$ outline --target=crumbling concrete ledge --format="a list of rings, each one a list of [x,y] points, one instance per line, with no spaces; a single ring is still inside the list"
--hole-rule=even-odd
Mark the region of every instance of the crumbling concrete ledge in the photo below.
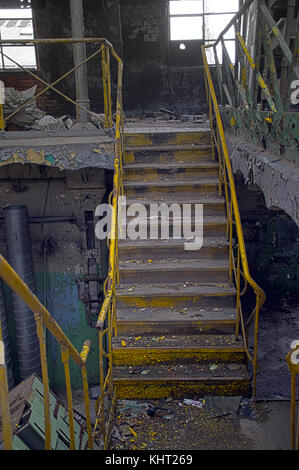
[[[0,166],[16,163],[27,163],[57,167],[62,170],[67,169],[75,170],[90,167],[104,168],[112,170],[114,166],[114,138],[104,135],[97,131],[70,131],[33,131],[7,132],[0,137]]]
[[[278,208],[286,212],[295,222],[299,227],[299,165],[285,159],[258,147],[245,142],[241,137],[236,137],[228,134],[226,136],[227,144],[233,170],[234,174],[240,170],[244,177],[246,183],[259,186],[264,195],[266,205],[269,209]]]

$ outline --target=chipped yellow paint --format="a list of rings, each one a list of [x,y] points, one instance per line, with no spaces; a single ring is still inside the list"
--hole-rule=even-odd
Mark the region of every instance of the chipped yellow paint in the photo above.
[[[204,379],[184,381],[177,378],[170,380],[169,377],[165,380],[161,379],[150,379],[140,380],[133,378],[127,379],[120,379],[116,378],[114,382],[118,399],[155,399],[172,397],[175,398],[182,398],[194,396],[198,397],[212,395],[217,396],[231,396],[238,395],[249,396],[250,392],[250,385],[248,379],[232,379],[228,382],[223,379],[207,379],[205,376]]]
[[[7,160],[3,161],[0,162],[0,166],[3,166],[7,164],[18,163],[24,163],[24,160],[20,157],[18,153],[17,152],[12,155]]]
[[[28,162],[35,164],[50,166],[52,166],[51,162],[50,161],[46,159],[46,156],[44,151],[36,152],[36,151],[32,149],[28,149],[24,158],[21,157],[17,151],[13,154],[7,159],[3,161],[0,161],[0,166],[2,166],[15,163],[20,163],[24,164]]]
[[[26,159],[30,161],[31,163],[40,164],[46,164],[45,159],[45,155],[44,151],[40,151],[39,153],[32,149],[29,149],[27,152]]]
[[[134,159],[135,159],[134,153],[126,152],[124,156],[124,163],[128,163],[129,164],[134,163]]]
[[[207,347],[191,347],[187,348],[163,347],[134,347],[136,346],[124,349],[120,347],[115,347],[113,350],[113,361],[116,366],[133,365],[154,365],[162,362],[171,364],[180,363],[188,360],[196,362],[209,361],[242,363],[245,357],[244,348],[240,347],[211,346]]]
[[[230,292],[226,293],[223,292],[219,293],[215,292],[212,294],[202,294],[198,296],[191,297],[187,295],[186,296],[170,297],[159,297],[159,296],[152,298],[146,296],[142,297],[136,293],[136,296],[131,295],[118,297],[118,300],[125,304],[129,306],[133,306],[142,308],[147,307],[163,307],[174,308],[175,305],[186,304],[186,302],[192,302],[195,304],[200,301],[206,296],[221,297],[229,296],[233,295]]]
[[[277,27],[273,27],[272,30],[275,36],[278,37],[279,35],[279,31]]]
[[[197,144],[210,143],[210,136],[209,132],[205,131],[197,131],[183,132],[185,131],[174,132],[152,133],[125,133],[125,142],[126,146],[134,146],[138,147],[147,146],[158,144],[168,145],[172,145],[193,144],[191,143]]]

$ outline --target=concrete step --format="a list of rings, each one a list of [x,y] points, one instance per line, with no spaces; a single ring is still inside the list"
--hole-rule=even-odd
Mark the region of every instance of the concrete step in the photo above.
[[[229,264],[228,260],[203,260],[166,259],[166,260],[133,262],[131,261],[121,261],[119,264],[120,282],[125,283],[135,283],[140,282],[160,283],[195,282],[228,282],[229,278]]]
[[[171,397],[175,399],[182,398],[189,398],[209,396],[234,396],[239,395],[246,396],[250,396],[250,377],[244,364],[216,363],[200,363],[173,365],[162,365],[132,366],[116,366],[114,372],[114,384],[116,387],[116,392],[119,399],[155,399]]]
[[[155,194],[157,198],[161,192],[174,193],[176,194],[184,192],[189,194],[194,192],[199,193],[199,192],[211,195],[218,195],[219,191],[219,178],[211,178],[200,181],[196,179],[185,180],[180,180],[164,181],[163,179],[151,181],[123,181],[124,191],[126,196],[138,196],[146,194]]]
[[[169,163],[141,163],[125,164],[123,168],[124,170],[124,180],[129,181],[150,181],[161,180],[162,177],[164,181],[180,178],[180,180],[197,179],[200,181],[211,178],[217,178],[219,173],[219,164],[214,162],[203,160],[198,161],[200,162],[192,163],[177,163],[173,162]]]
[[[180,308],[173,306],[168,308],[154,307],[141,307],[127,307],[119,308],[117,312],[117,330],[119,335],[148,335],[148,334],[161,336],[167,334],[171,331],[173,335],[181,334],[190,335],[206,333],[213,334],[232,334],[235,332],[236,310],[233,308],[200,308],[196,307]]]
[[[179,282],[177,283],[168,283],[154,284],[150,283],[126,284],[121,283],[116,293],[117,308],[126,306],[143,307],[160,307],[169,308],[173,306],[179,306],[182,308],[194,307],[196,306],[202,308],[211,307],[215,308],[220,307],[234,307],[235,297],[235,289],[233,285],[229,283],[213,283]]]
[[[180,209],[175,211],[176,215],[170,214],[164,214],[156,216],[152,216],[145,218],[137,213],[137,220],[135,212],[133,216],[127,216],[126,221],[127,227],[131,224],[133,224],[132,230],[134,232],[136,228],[136,224],[138,224],[138,233],[142,234],[142,238],[163,239],[175,237],[177,239],[184,237],[184,234],[189,235],[184,230],[183,212]],[[203,216],[203,236],[208,237],[224,237],[226,234],[227,223],[225,217],[215,216]],[[197,235],[201,227],[201,220],[191,217],[190,223],[186,221],[188,224],[188,231],[189,229],[193,234],[196,228]],[[124,232],[125,234],[125,222],[123,222]],[[128,230],[126,233],[130,233]]]
[[[195,260],[193,259],[228,259],[228,251],[229,245],[225,237],[206,237],[203,241],[203,245],[201,249],[195,251],[185,249],[185,240],[168,239],[166,240],[142,240],[144,239],[133,240],[127,239],[123,240],[119,240],[119,260],[152,260],[180,258]]]
[[[135,203],[142,204],[146,208],[148,217],[151,215],[151,205],[157,205],[166,204],[169,209],[172,204],[177,204],[180,208],[182,214],[183,212],[183,204],[191,204],[192,210],[194,210],[194,204],[202,204],[204,217],[211,216],[225,216],[225,203],[223,198],[216,196],[196,194],[194,192],[190,194],[183,193],[179,194],[163,193],[155,196],[151,195],[147,196],[143,195],[135,197],[130,196],[126,198],[124,206],[125,210],[129,206]]]
[[[157,145],[133,147],[128,146],[125,148],[124,161],[125,164],[142,163],[175,163],[173,162],[182,163],[196,163],[202,160],[208,159],[212,162],[212,148],[210,144],[173,145]]]
[[[243,341],[236,339],[234,335],[213,335],[209,334],[191,335],[172,335],[171,331],[165,336],[157,336],[145,335],[134,337],[130,336],[119,336],[113,340],[113,361],[116,366],[135,365],[176,364],[181,364],[214,361],[217,363],[222,362],[231,362],[242,363],[245,359],[245,351]]]
[[[192,129],[180,131],[179,130],[173,131],[168,129],[158,130],[141,130],[126,131],[124,135],[124,141],[125,147],[130,146],[141,147],[139,146],[168,145],[200,144],[211,144],[211,140],[210,131],[207,129],[202,129],[196,130]]]

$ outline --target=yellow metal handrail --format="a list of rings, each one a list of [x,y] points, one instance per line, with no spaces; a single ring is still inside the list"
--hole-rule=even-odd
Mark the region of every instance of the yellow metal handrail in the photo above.
[[[88,445],[89,449],[93,449],[93,440],[90,416],[88,387],[86,363],[91,343],[87,340],[84,344],[81,353],[79,353],[45,307],[31,291],[5,259],[0,254],[0,276],[6,283],[26,304],[31,309],[34,314],[39,342],[43,385],[44,389],[44,409],[45,431],[45,450],[51,450],[51,427],[50,404],[50,394],[45,337],[45,328],[51,333],[60,345],[62,360],[64,364],[67,398],[70,433],[70,449],[75,451],[74,417],[69,366],[70,357],[81,368],[85,406],[86,418],[86,424],[88,436]],[[1,361],[0,374],[0,387],[2,418],[2,424],[4,443],[4,448],[7,450],[12,449],[12,442],[13,434],[11,428],[11,423],[8,396],[7,374],[6,373],[5,361]]]
[[[85,363],[89,354],[90,342],[86,340],[80,354],[77,351],[47,310],[32,293],[9,265],[4,258],[0,256],[0,277],[24,300],[34,313],[40,345],[42,372],[44,385],[45,428],[46,432],[45,449],[51,449],[51,436],[49,402],[49,383],[46,358],[46,351],[44,335],[44,325],[52,333],[61,346],[61,355],[65,373],[70,433],[70,448],[75,449],[75,443],[71,386],[69,366],[70,356],[82,370],[83,389],[84,395],[89,449],[93,448],[93,439],[97,438],[99,431],[104,434],[104,442],[107,447],[110,433],[106,432],[104,398],[108,394],[114,405],[115,399],[113,394],[112,371],[112,328],[116,331],[115,314],[115,287],[118,280],[118,272],[117,215],[112,217],[112,227],[110,237],[109,267],[108,276],[104,285],[105,299],[102,306],[97,324],[99,331],[99,363],[101,391],[96,404],[96,411],[97,415],[94,430],[92,430],[90,418],[87,374]],[[101,45],[100,49],[96,51],[75,67],[51,84],[46,82],[29,70],[25,69],[12,59],[12,61],[31,76],[43,83],[46,87],[12,113],[6,117],[6,121],[34,100],[50,89],[57,93],[80,109],[91,115],[99,116],[75,102],[55,88],[55,85],[65,78],[79,67],[101,53],[102,61],[102,74],[104,105],[104,118],[103,122],[105,129],[115,127],[115,154],[113,189],[111,196],[115,215],[118,210],[118,196],[122,191],[123,118],[122,95],[122,86],[123,64],[110,42],[103,38],[87,38],[79,39],[68,38],[60,39],[13,40],[8,43],[37,44],[52,44],[77,43],[81,42]],[[12,446],[12,438],[9,409],[7,377],[5,364],[0,364],[0,395],[4,433],[4,446],[9,450]],[[116,106],[116,118],[114,124],[112,115],[110,59],[111,55],[117,61],[118,67]],[[0,130],[4,131],[6,123],[3,118],[3,105],[0,103]],[[104,337],[108,332],[108,353],[103,346]],[[105,375],[104,358],[108,358],[108,370]],[[2,334],[0,329],[0,342],[2,339]]]
[[[46,86],[33,97],[20,106],[10,114],[4,118],[3,107],[3,103],[0,103],[0,131],[4,131],[7,122],[20,111],[43,94],[50,89],[75,106],[77,115],[79,110],[83,111],[89,115],[94,117],[103,122],[105,128],[109,128],[113,127],[112,116],[111,85],[110,68],[110,53],[118,60],[120,60],[112,45],[106,38],[52,38],[48,39],[0,40],[0,45],[10,44],[35,45],[62,44],[73,44],[77,43],[96,44],[101,44],[100,48],[86,58],[80,63],[73,67],[67,72],[50,84],[30,70],[25,68],[12,58],[3,53],[3,56],[12,62],[19,68],[44,85]],[[104,109],[105,118],[103,120],[100,115],[89,110],[76,102],[56,88],[54,86],[74,72],[80,67],[88,62],[99,54],[102,56],[102,77],[103,87]]]
[[[299,373],[299,340],[295,340],[292,348],[291,344],[291,351],[287,354],[286,359],[291,375],[291,450],[299,450],[299,415],[297,418],[297,427],[296,424],[296,378]]]
[[[208,64],[205,49],[210,46],[202,46],[202,52],[205,74],[207,98],[209,104],[210,126],[211,132],[214,136],[215,145],[218,151],[219,161],[220,180],[219,191],[222,192],[222,182],[224,185],[224,191],[226,203],[227,225],[227,233],[229,241],[229,270],[230,282],[234,273],[237,292],[236,305],[237,309],[236,330],[236,335],[239,335],[239,323],[241,323],[242,331],[247,355],[253,366],[253,397],[255,397],[256,391],[256,375],[258,366],[257,359],[259,312],[266,299],[265,293],[252,278],[249,271],[248,263],[237,197],[234,179],[229,155],[228,151],[221,117],[213,82]],[[254,349],[252,357],[248,350],[244,321],[241,304],[241,265],[242,267],[242,274],[246,283],[252,287],[256,295],[256,305],[250,317],[255,319],[254,332]],[[236,230],[238,252],[236,262],[233,251],[233,224]],[[213,112],[216,118],[216,137],[213,128]]]
[[[112,335],[113,337],[113,330],[116,335],[116,299],[115,294],[116,286],[119,282],[118,261],[118,212],[120,209],[118,203],[118,198],[123,192],[122,168],[123,158],[123,117],[122,94],[122,81],[123,65],[121,60],[113,50],[112,53],[118,63],[118,74],[115,131],[115,154],[113,184],[113,189],[109,197],[109,201],[112,207],[111,228],[110,234],[108,275],[104,284],[104,290],[105,298],[99,314],[96,326],[99,332],[100,376],[100,388],[101,392],[96,404],[97,417],[94,429],[95,437],[99,431],[104,434],[104,448],[106,449],[108,445],[110,436],[110,426],[116,399],[115,391],[113,387]],[[107,100],[106,104],[108,115],[111,101],[111,89],[107,85]],[[108,404],[108,410],[109,416],[106,420],[106,409],[105,396],[110,400],[110,407]],[[105,334],[108,336],[108,345],[106,352],[103,346]],[[107,358],[107,371],[105,375],[104,358]]]

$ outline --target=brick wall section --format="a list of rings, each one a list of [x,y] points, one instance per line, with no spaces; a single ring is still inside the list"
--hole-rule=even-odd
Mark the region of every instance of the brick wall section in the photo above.
[[[5,87],[12,87],[17,90],[22,91],[30,88],[37,84],[36,94],[46,87],[40,82],[27,74],[20,72],[0,72],[0,78],[4,83]],[[47,91],[36,100],[38,108],[44,111],[48,114],[53,115],[57,115],[59,107],[57,102],[51,94]]]

